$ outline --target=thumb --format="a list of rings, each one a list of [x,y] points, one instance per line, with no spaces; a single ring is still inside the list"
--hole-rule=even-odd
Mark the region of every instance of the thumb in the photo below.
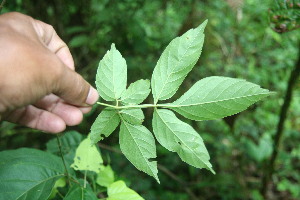
[[[93,105],[97,101],[99,96],[97,90],[92,87],[88,82],[84,80],[82,76],[77,73],[69,68],[65,66],[64,65],[63,70],[55,85],[56,86],[53,92],[55,94],[67,102],[74,105],[81,106],[86,106]]]

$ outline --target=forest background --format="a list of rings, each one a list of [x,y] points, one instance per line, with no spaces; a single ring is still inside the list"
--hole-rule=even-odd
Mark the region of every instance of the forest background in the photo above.
[[[285,1],[284,7],[273,0],[228,0],[224,1],[172,0],[155,1],[151,0],[107,0],[39,1],[18,0],[6,2],[1,12],[18,11],[53,25],[59,35],[69,46],[74,58],[77,71],[93,85],[99,61],[110,47],[111,43],[115,43],[118,49],[126,59],[129,73],[128,83],[141,78],[150,78],[154,67],[162,51],[171,40],[208,19],[208,24],[205,30],[205,39],[203,51],[199,61],[180,88],[190,88],[197,80],[209,76],[224,76],[245,79],[277,93],[238,114],[221,120],[194,122],[187,121],[199,132],[204,140],[211,157],[211,161],[217,174],[213,175],[209,171],[196,169],[183,163],[175,154],[169,153],[161,146],[157,146],[159,167],[161,184],[157,184],[154,179],[135,169],[119,151],[118,135],[114,134],[99,144],[103,158],[110,163],[115,173],[131,187],[147,200],[198,199],[300,199],[300,104],[299,76],[300,70],[299,44],[300,40],[299,27],[300,5],[298,1]],[[3,121],[0,128],[0,150],[16,149],[22,146],[46,150],[46,143],[54,136]],[[92,112],[86,116],[79,126],[69,128],[85,135],[89,133],[91,126],[101,109],[101,106],[95,106]],[[178,96],[184,92],[179,90]],[[152,123],[146,121],[146,125]]]

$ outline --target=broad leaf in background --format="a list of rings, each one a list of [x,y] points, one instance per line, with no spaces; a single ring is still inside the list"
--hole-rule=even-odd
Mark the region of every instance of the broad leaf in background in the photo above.
[[[96,183],[101,186],[106,187],[107,187],[114,182],[114,173],[110,166],[108,165],[109,166],[104,166],[97,175]]]
[[[107,108],[103,110],[102,111],[96,119],[91,127],[90,139],[91,139],[92,144],[94,144],[103,139],[105,138],[103,137],[108,137],[116,128],[120,122],[120,119],[118,115],[117,111],[112,109]]]
[[[155,178],[159,182],[157,174],[158,173],[157,166],[157,161],[149,161],[149,159],[156,158],[156,150],[155,141],[153,136],[151,132],[145,127],[141,125],[133,125],[123,120],[122,121],[120,131],[119,141],[121,150],[128,160],[138,169],[142,171]]]
[[[127,82],[127,67],[126,62],[125,60],[117,49],[116,50],[115,44],[112,44],[110,49],[105,55],[101,61],[100,61],[96,76],[96,84],[99,94],[104,100],[109,101],[114,101],[120,98],[122,93],[125,91]]]
[[[195,167],[200,168],[205,168],[209,170],[214,174],[211,163],[209,161],[210,157],[201,137],[190,125],[179,120],[172,111],[164,109],[155,109],[153,117],[153,130],[156,138],[160,144],[170,151],[178,153],[179,157],[185,162]]]
[[[89,185],[88,184],[86,188],[83,187],[79,184],[73,184],[72,186],[65,197],[64,200],[98,200],[98,199],[93,191]],[[80,182],[82,182],[81,180]]]
[[[124,93],[122,94],[121,99],[122,103],[127,104],[139,104],[143,102],[148,96],[151,90],[150,89],[150,82],[151,81],[142,79],[135,82],[130,84],[130,85]]]
[[[157,103],[158,100],[164,100],[168,99],[174,95],[183,81],[187,75],[192,69],[198,60],[201,53],[204,40],[204,29],[208,21],[204,21],[198,28],[192,29],[188,31],[180,37],[175,38],[171,42],[166,48],[159,59],[155,68],[152,75],[151,83],[152,91],[154,99],[154,103]]]
[[[87,138],[81,142],[76,151],[76,156],[75,154],[74,163],[70,166],[76,170],[85,170],[92,171],[98,173],[103,165],[103,160],[99,151],[95,145],[91,145],[91,142],[89,137]]]
[[[67,131],[69,132],[65,132],[59,139],[60,139],[62,152],[64,156],[64,158],[67,164],[67,166],[70,166],[73,162],[76,150],[78,146],[82,140],[82,135],[76,131]],[[47,151],[56,155],[60,156],[59,148],[58,145],[57,138],[53,138],[55,139],[51,139],[46,145],[47,149]]]
[[[246,109],[251,105],[265,97],[269,96],[271,93],[267,90],[262,88],[258,85],[248,82],[244,80],[224,77],[213,76],[211,77],[205,78],[197,82],[182,96],[177,100],[170,104],[172,109],[187,118],[194,120],[209,120],[221,118],[235,114],[242,111]]]
[[[0,195],[1,199],[10,200],[20,199],[25,200],[29,200],[48,199],[54,185],[57,180],[64,176],[65,170],[62,163],[61,158],[58,157],[49,153],[34,149],[29,149],[24,148],[20,149],[0,152]]]
[[[268,158],[271,156],[273,148],[272,143],[272,138],[268,135],[264,135],[261,139],[260,137],[258,144],[257,144],[251,140],[246,140],[244,141],[245,145],[247,151],[246,151],[249,156],[259,162],[263,161],[263,160]]]
[[[121,110],[120,113],[125,121],[126,121],[132,124],[142,124],[142,121],[143,123],[145,117],[144,116],[142,109],[123,109],[125,110]]]
[[[108,196],[109,197],[105,200],[145,200],[140,195],[133,190],[127,187],[125,183],[122,181],[116,181],[108,187],[108,192],[107,190]]]

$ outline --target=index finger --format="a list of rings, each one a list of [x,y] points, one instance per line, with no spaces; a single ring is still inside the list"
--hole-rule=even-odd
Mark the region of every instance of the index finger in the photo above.
[[[75,69],[74,65],[74,61],[69,49],[65,42],[58,36],[56,32],[52,26],[41,21],[33,19],[33,26],[38,35],[41,40],[50,51],[54,52],[63,63],[71,69],[73,70]]]

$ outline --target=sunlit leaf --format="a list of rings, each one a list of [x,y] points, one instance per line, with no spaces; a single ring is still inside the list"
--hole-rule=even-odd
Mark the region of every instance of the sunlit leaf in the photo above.
[[[115,182],[108,187],[108,192],[107,190],[108,196],[107,200],[145,200],[140,195],[133,190],[127,187],[125,183],[122,181],[119,181]]]
[[[114,173],[111,167],[108,165],[109,166],[104,166],[97,175],[96,183],[101,186],[107,187],[114,182]]]
[[[91,145],[91,141],[89,137],[87,138],[81,142],[76,151],[76,156],[75,154],[74,163],[70,166],[76,170],[85,170],[92,171],[98,173],[103,165],[103,161],[100,153],[95,145]]]

